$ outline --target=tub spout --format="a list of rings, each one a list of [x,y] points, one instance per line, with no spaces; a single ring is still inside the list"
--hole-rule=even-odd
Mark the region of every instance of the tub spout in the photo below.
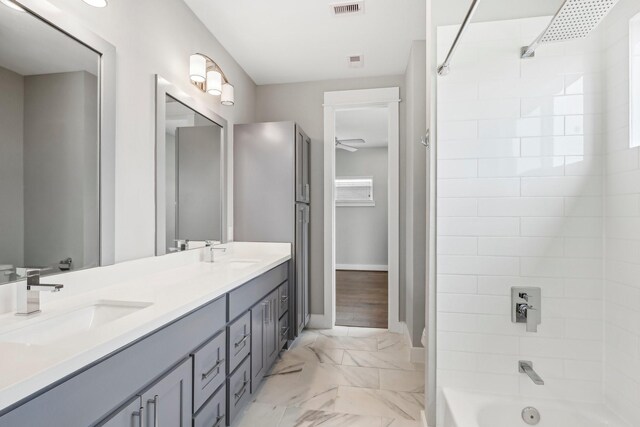
[[[533,363],[530,361],[522,361],[522,360],[518,362],[519,372],[524,373],[537,385],[544,385],[543,379],[537,374],[533,368]]]

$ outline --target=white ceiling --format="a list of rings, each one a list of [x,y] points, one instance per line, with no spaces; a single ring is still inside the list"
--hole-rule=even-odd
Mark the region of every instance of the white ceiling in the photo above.
[[[95,52],[46,23],[28,13],[16,11],[0,3],[0,66],[23,76],[78,71],[84,70],[98,76],[99,55]]]
[[[338,140],[355,139],[365,139],[365,144],[359,143],[346,142],[344,143],[360,149],[367,148],[388,147],[388,109],[385,107],[381,108],[371,108],[352,110],[336,111],[336,136]]]
[[[426,39],[426,0],[365,0],[365,12],[361,15],[332,17],[330,6],[335,0],[233,0],[184,0],[188,5],[258,85],[357,77],[404,74],[407,65],[411,41]],[[347,56],[364,54],[364,68],[348,68]]]
[[[479,22],[521,18],[554,15],[559,9],[565,0],[481,0],[473,18],[473,22]],[[433,21],[436,26],[447,25],[460,24],[463,20],[471,4],[471,0],[433,0],[432,13],[433,17]]]

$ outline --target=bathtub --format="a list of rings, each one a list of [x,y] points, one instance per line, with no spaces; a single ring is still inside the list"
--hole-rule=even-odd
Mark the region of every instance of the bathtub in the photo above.
[[[530,426],[522,420],[522,410],[527,407],[533,407],[539,412],[540,418],[535,427],[632,427],[616,416],[603,405],[555,401],[538,398],[523,398],[470,392],[445,388],[443,391],[445,403],[444,427],[526,427]]]

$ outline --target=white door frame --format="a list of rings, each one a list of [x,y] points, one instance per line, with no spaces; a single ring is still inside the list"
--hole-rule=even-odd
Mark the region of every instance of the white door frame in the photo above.
[[[314,316],[311,327],[333,328],[335,324],[335,214],[334,191],[335,167],[335,119],[336,111],[372,106],[377,107],[386,106],[389,112],[388,119],[388,264],[388,327],[391,332],[403,333],[403,326],[399,319],[399,166],[399,112],[400,92],[398,87],[326,92],[324,96],[324,269],[324,316]]]

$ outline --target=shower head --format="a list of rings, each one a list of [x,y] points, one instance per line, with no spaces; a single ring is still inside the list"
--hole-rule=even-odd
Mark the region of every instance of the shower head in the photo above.
[[[618,0],[566,0],[563,4],[543,33],[530,45],[522,48],[521,55],[522,58],[529,58],[534,56],[536,48],[542,43],[566,41],[584,38],[588,36],[600,23],[613,7],[617,4]]]

